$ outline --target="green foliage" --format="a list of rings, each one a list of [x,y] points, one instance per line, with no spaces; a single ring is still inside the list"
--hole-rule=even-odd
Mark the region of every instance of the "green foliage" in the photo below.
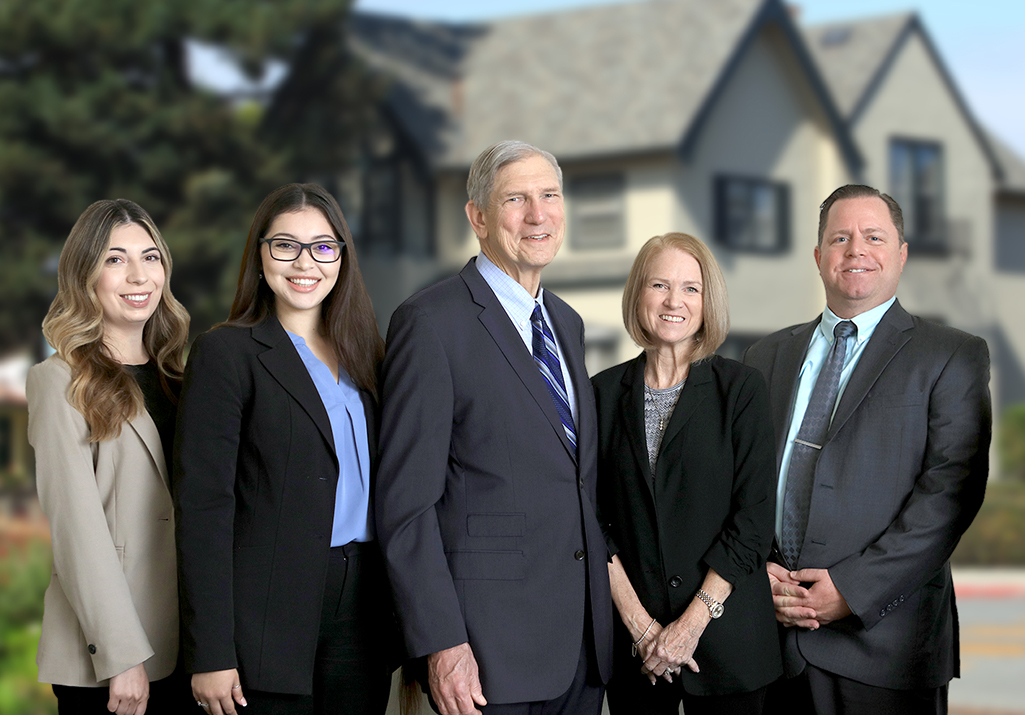
[[[332,169],[358,145],[359,129],[375,99],[366,94],[373,87],[359,66],[346,59],[344,23],[350,0],[176,0],[8,0],[0,4],[0,166],[0,303],[0,347],[27,343],[35,334],[56,289],[55,259],[75,219],[90,203],[103,198],[128,197],[148,210],[166,237],[175,259],[174,291],[193,315],[194,333],[224,318],[231,300],[241,245],[257,204],[272,187]],[[292,78],[277,95],[288,98],[288,111],[271,108],[271,113],[287,115],[288,124],[266,122],[263,107],[252,102],[240,104],[193,85],[188,68],[187,39],[217,45],[236,58],[251,77],[257,78],[270,57],[304,68],[303,77],[310,75],[309,57],[328,63],[315,76],[326,82],[323,93]],[[320,124],[307,126],[304,117],[334,117],[333,133]],[[320,152],[310,151],[309,142],[327,142]],[[294,138],[301,134],[305,143],[300,148]]]
[[[952,563],[960,565],[983,566],[1025,566],[1025,482],[1014,480],[1004,480],[989,483],[985,501],[972,525],[963,536],[951,559]]]
[[[52,558],[49,545],[39,538],[15,539],[5,533],[0,533],[0,605],[0,713],[56,714],[56,702],[48,685],[38,683],[35,657],[43,608],[43,596],[50,579]]]
[[[1007,407],[1002,416],[998,438],[998,446],[1000,467],[1003,475],[1025,481],[1025,402]]]

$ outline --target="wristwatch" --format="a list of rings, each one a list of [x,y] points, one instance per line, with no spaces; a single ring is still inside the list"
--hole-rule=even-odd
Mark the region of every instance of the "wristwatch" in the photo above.
[[[717,619],[722,616],[724,612],[724,608],[723,604],[710,597],[703,589],[698,589],[697,596],[708,608],[711,619]]]

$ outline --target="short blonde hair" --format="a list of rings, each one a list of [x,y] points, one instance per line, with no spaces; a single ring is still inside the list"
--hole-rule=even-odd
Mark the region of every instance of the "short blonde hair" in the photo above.
[[[703,302],[702,325],[694,337],[695,346],[691,358],[692,363],[711,357],[726,338],[730,327],[728,295],[724,277],[713,255],[704,243],[695,237],[684,233],[674,232],[650,238],[640,250],[633,264],[624,289],[622,303],[624,324],[630,336],[638,346],[647,351],[655,348],[655,344],[641,323],[638,314],[641,293],[658,258],[668,249],[677,249],[692,256],[700,265],[702,276],[702,296]]]

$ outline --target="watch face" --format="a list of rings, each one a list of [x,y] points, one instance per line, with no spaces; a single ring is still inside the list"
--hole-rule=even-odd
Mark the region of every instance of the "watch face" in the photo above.
[[[724,612],[724,608],[722,604],[716,603],[710,607],[710,614],[713,619],[716,619],[722,616]]]

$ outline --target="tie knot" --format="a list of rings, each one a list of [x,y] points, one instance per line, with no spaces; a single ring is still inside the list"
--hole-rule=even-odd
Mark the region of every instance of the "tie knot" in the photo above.
[[[837,324],[834,329],[834,339],[845,339],[857,333],[857,327],[852,321],[846,320],[838,323]]]
[[[542,310],[540,304],[536,304],[531,316],[531,321],[535,323],[539,323],[543,322],[543,317]]]

